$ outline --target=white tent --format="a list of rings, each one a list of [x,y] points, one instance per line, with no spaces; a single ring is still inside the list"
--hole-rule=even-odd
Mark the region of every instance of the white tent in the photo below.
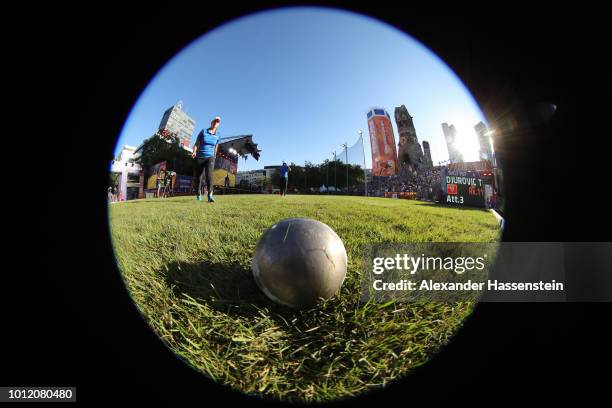
[[[328,191],[327,187],[324,185],[322,185],[319,189],[320,192],[323,193]]]

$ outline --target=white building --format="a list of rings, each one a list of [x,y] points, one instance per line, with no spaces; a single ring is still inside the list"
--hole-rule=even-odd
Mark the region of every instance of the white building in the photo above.
[[[251,186],[261,186],[264,180],[267,175],[265,170],[253,170],[249,171],[241,171],[237,172],[236,176],[236,180],[235,182],[237,186],[244,180],[246,180],[242,183],[246,183]]]
[[[111,174],[115,173],[119,174],[118,183],[118,189],[121,195],[122,200],[126,200],[138,198],[140,183],[141,166],[133,161],[137,148],[132,146],[124,145],[124,146],[116,159],[111,162]]]

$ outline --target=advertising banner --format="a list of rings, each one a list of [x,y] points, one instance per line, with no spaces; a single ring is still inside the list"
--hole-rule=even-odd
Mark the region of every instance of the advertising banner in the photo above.
[[[180,175],[176,175],[174,187],[174,192],[177,193],[191,193],[192,191],[192,185],[193,177],[191,176]]]
[[[227,172],[235,175],[237,171],[237,160],[233,159],[228,156],[222,154],[216,155],[215,164],[215,169],[221,169]]]
[[[215,169],[213,173],[213,185],[221,187],[235,187],[235,175],[229,172],[224,169]],[[226,175],[230,179],[226,181]]]
[[[482,160],[484,161],[469,162],[453,163],[449,163],[447,166],[450,171],[463,171],[484,172],[488,172],[492,171],[491,162]]]
[[[384,115],[374,115],[368,120],[372,157],[372,176],[384,176],[388,177],[397,173],[397,157],[392,125],[390,119]]]
[[[167,162],[163,161],[154,165],[149,168],[149,175],[147,180],[146,189],[150,190],[155,189],[157,188],[156,183],[158,175],[158,173],[162,170],[166,170],[167,166]]]
[[[215,162],[215,169],[213,173],[213,185],[223,187],[235,187],[235,176],[237,172],[237,160],[227,155],[221,153],[216,156]]]

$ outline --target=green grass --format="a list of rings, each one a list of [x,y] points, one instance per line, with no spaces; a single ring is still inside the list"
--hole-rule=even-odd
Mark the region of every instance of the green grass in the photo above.
[[[173,351],[194,367],[214,379],[246,393],[292,401],[322,401],[352,396],[387,384],[427,361],[451,337],[475,306],[470,302],[444,303],[381,304],[360,302],[361,245],[376,242],[496,242],[500,235],[494,216],[484,210],[452,208],[408,200],[355,197],[316,196],[235,195],[216,197],[216,204],[196,202],[194,197],[134,201],[110,205],[109,214],[114,247],[123,277],[136,304],[152,328]],[[277,221],[290,217],[308,217],[322,221],[334,229],[343,241],[348,255],[348,273],[342,289],[336,296],[312,309],[300,311],[276,305],[259,291],[252,276],[250,263],[254,248],[261,234]]]

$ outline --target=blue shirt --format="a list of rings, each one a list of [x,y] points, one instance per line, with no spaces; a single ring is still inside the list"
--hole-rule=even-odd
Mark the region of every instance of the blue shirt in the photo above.
[[[283,164],[281,167],[280,172],[280,176],[284,178],[287,178],[288,176],[288,172],[289,168],[288,168],[287,164]]]
[[[215,135],[210,133],[208,129],[205,131],[201,130],[197,137],[196,141],[197,149],[196,158],[204,158],[213,157],[215,153],[215,148],[219,141],[219,134],[218,129]]]

